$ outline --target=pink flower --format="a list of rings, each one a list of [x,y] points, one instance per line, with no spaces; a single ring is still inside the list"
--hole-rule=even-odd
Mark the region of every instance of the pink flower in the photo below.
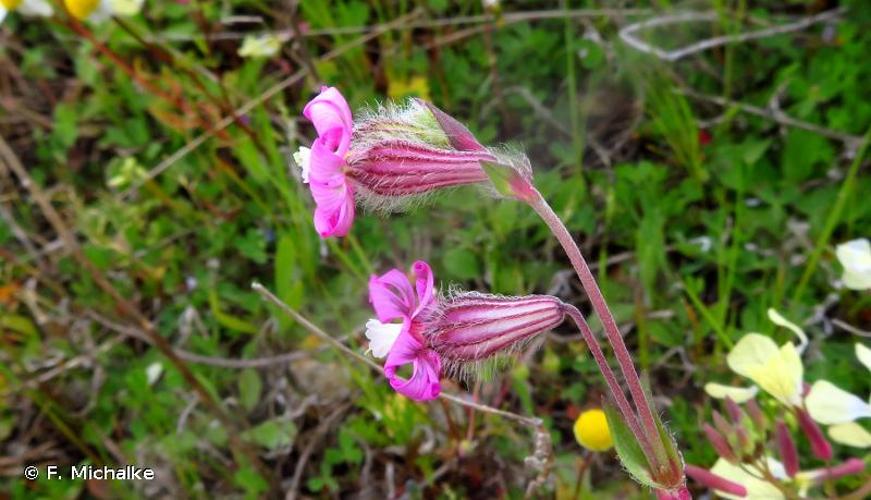
[[[378,357],[387,356],[384,372],[394,390],[416,401],[434,400],[440,392],[441,357],[429,348],[427,340],[424,336],[425,325],[436,305],[433,287],[434,279],[430,266],[425,262],[417,260],[412,267],[415,277],[414,291],[408,279],[401,271],[394,269],[380,276],[371,276],[369,284],[370,300],[378,318],[367,323],[367,336],[370,340],[370,349]],[[396,374],[398,367],[411,364],[413,373],[408,380]],[[401,324],[391,323],[396,320],[401,320]]]
[[[565,315],[562,302],[556,297],[541,295],[509,297],[473,292],[461,292],[440,304],[438,320],[432,323],[432,347],[445,359],[453,361],[478,361],[499,352],[509,351],[521,345],[526,341],[561,324]]]
[[[481,165],[481,161],[492,161],[496,158],[489,153],[478,151],[462,151],[434,147],[421,143],[397,138],[383,141],[364,148],[354,148],[348,158],[349,175],[360,188],[373,197],[381,198],[387,201],[423,194],[437,189],[484,182],[488,179]]]
[[[401,207],[404,201],[439,189],[471,184],[487,183],[488,178],[482,167],[482,162],[496,162],[498,157],[481,145],[463,125],[431,104],[413,98],[403,107],[391,105],[373,110],[355,124],[347,102],[335,87],[323,87],[320,94],[306,105],[302,114],[314,125],[318,135],[311,148],[301,148],[293,157],[302,169],[302,182],[309,183],[316,206],[314,222],[320,237],[343,236],[348,233],[355,215],[355,201],[360,201],[372,208],[392,210]]]
[[[353,129],[352,114],[346,101],[335,87],[323,87],[320,94],[307,104],[302,114],[313,123],[318,134],[310,151],[303,148],[295,156],[303,171],[303,181],[309,183],[316,206],[314,217],[315,228],[322,238],[333,236],[343,236],[347,234],[354,219],[355,210],[353,188],[347,181],[344,171],[345,157],[350,146]]]

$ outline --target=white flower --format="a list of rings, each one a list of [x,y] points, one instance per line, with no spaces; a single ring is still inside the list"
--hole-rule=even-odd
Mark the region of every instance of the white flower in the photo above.
[[[389,352],[400,333],[403,325],[396,323],[382,323],[376,319],[369,319],[366,324],[366,330],[365,335],[370,341],[367,353],[371,352],[376,358],[384,358]]]
[[[306,147],[300,147],[298,151],[295,153],[293,155],[294,160],[301,169],[301,175],[303,183],[309,183],[310,159],[311,149]]]
[[[871,447],[871,434],[863,427],[857,423],[852,422],[835,425],[828,428],[828,433],[832,440],[838,443],[859,448],[867,448]]]
[[[862,448],[871,447],[871,434],[854,420],[871,417],[871,402],[866,402],[859,397],[844,390],[825,380],[820,380],[814,383],[805,401],[810,416],[819,423],[828,425],[833,424],[828,430],[830,437],[836,442],[850,446]],[[865,367],[871,370],[871,349],[857,343],[855,347],[856,356]]]
[[[856,356],[863,365],[869,370],[871,370],[871,349],[859,343],[855,343],[855,352]]]
[[[244,38],[241,46],[237,52],[240,57],[271,57],[277,54],[280,50],[283,42],[281,38],[277,36],[268,34],[262,35],[249,35]]]
[[[147,381],[148,385],[152,385],[158,380],[161,375],[163,371],[163,365],[159,362],[152,362],[146,369],[146,373]]]
[[[862,290],[871,289],[871,244],[868,239],[863,238],[850,241],[837,246],[836,251],[837,257],[844,269],[843,279],[844,285],[848,288],[856,290]]]
[[[689,240],[688,242],[698,246],[701,252],[706,253],[710,251],[713,246],[713,239],[709,236],[699,236]]]
[[[24,16],[33,17],[48,17],[52,15],[53,11],[50,3],[46,0],[0,0],[0,21],[1,23],[9,12],[18,12]]]
[[[812,418],[818,422],[826,425],[846,423],[860,418],[871,417],[871,406],[860,398],[844,390],[825,380],[821,380],[814,383],[806,399],[807,409]]]

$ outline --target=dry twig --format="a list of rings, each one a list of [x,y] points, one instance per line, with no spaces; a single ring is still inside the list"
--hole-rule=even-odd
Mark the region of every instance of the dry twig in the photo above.
[[[833,19],[846,12],[846,8],[842,7],[804,18],[795,22],[738,34],[719,36],[700,41],[684,47],[668,51],[643,41],[635,37],[636,32],[649,28],[703,21],[715,21],[719,15],[715,12],[691,12],[657,17],[626,26],[619,33],[621,39],[630,46],[639,51],[653,55],[665,61],[673,62],[696,53],[720,46],[734,44],[752,40],[766,38],[782,34],[802,30],[815,24]]]

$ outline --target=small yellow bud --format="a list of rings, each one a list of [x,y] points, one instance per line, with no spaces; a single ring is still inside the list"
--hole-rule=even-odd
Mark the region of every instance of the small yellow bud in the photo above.
[[[582,412],[576,421],[573,428],[576,439],[580,445],[592,451],[600,452],[610,449],[613,445],[612,439],[605,414],[601,409],[596,408]]]
[[[70,15],[79,20],[84,20],[92,14],[99,4],[101,0],[64,0],[64,3]]]
[[[21,4],[22,0],[0,0],[0,5],[2,5],[6,10],[11,11],[15,9]]]

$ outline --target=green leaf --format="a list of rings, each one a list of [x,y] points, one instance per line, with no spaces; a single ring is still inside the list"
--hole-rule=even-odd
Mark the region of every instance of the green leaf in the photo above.
[[[78,117],[78,111],[72,104],[64,103],[57,105],[54,111],[54,126],[52,134],[55,139],[62,148],[66,149],[74,144],[78,135],[78,129],[77,125]]]
[[[299,256],[297,251],[296,242],[300,239],[291,233],[284,233],[279,236],[275,256],[274,278],[278,297],[292,307],[297,308],[301,305],[303,297],[303,281],[299,275],[302,274],[299,269]],[[285,328],[294,322],[286,315],[279,315],[279,321]]]
[[[818,165],[828,165],[834,157],[833,149],[827,140],[817,134],[801,129],[793,129],[788,134],[785,141],[782,158],[783,175],[787,180],[795,182],[807,180],[814,175],[814,168]]]
[[[603,407],[616,450],[621,463],[626,470],[635,480],[643,485],[653,488],[659,487],[651,476],[647,459],[638,441],[616,408],[606,401]]]
[[[241,434],[242,439],[270,450],[276,449],[288,446],[293,443],[297,433],[297,429],[294,423],[288,420],[279,418],[279,419],[268,420],[252,428],[245,431]]]
[[[257,326],[237,317],[222,311],[220,307],[220,302],[216,290],[213,289],[209,291],[208,299],[211,311],[218,323],[231,330],[238,331],[244,333],[255,334],[258,330]]]
[[[479,262],[475,253],[467,249],[461,248],[453,248],[446,252],[443,261],[446,270],[450,273],[461,279],[472,279],[477,277],[481,274]]]
[[[249,368],[241,372],[238,384],[239,386],[240,400],[243,407],[250,412],[255,407],[259,400],[262,389],[262,384],[261,379],[257,371]]]

